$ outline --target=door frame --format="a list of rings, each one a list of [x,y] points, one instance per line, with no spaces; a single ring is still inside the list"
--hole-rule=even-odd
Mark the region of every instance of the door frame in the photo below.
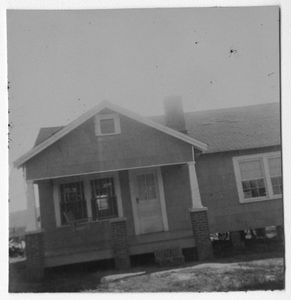
[[[166,208],[163,181],[161,171],[161,167],[156,167],[154,168],[142,168],[129,170],[129,181],[131,197],[134,224],[135,232],[136,235],[140,235],[140,229],[138,216],[136,202],[135,198],[136,200],[137,194],[136,196],[135,178],[137,171],[139,172],[142,170],[148,171],[152,171],[155,173],[157,181],[157,191],[159,196],[161,211],[163,227],[164,232],[169,230],[168,223]]]

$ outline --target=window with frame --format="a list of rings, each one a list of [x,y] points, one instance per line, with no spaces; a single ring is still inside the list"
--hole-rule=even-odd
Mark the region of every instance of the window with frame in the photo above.
[[[92,197],[91,201],[92,213],[93,220],[113,218],[118,217],[117,198],[115,193],[114,180],[112,176],[107,178],[100,178],[94,179],[90,181],[91,185],[91,193]]]
[[[121,133],[119,115],[117,114],[99,114],[95,116],[95,131],[97,136],[119,134]]]
[[[240,168],[242,187],[245,200],[246,199],[251,198],[262,197],[266,196],[266,186],[263,167],[262,161],[259,159],[254,160],[239,162],[239,168]]]
[[[268,153],[255,155],[236,157],[233,158],[236,179],[240,202],[249,202],[272,199],[281,197],[282,193],[281,157],[279,152],[275,153]]]
[[[60,184],[60,206],[61,224],[63,225],[67,224],[66,217],[65,219],[64,212],[68,212],[71,211],[75,219],[75,220],[86,219],[87,217],[87,207],[86,200],[84,194],[84,187],[83,182],[72,182],[68,183]]]

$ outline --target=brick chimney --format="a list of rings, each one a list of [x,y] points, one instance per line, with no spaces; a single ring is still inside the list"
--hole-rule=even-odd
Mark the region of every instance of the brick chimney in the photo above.
[[[163,105],[164,103],[165,121],[165,125],[173,129],[186,134],[187,132],[184,114],[182,97],[178,96],[169,96],[165,98],[164,97]]]

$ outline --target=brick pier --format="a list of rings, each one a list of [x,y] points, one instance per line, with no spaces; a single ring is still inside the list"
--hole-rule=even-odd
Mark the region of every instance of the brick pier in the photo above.
[[[123,269],[130,268],[130,262],[129,251],[128,242],[127,229],[126,218],[121,218],[119,219],[110,221],[111,225],[111,240],[114,253],[115,263],[115,267],[118,269]]]
[[[213,258],[213,253],[212,244],[210,238],[209,226],[208,219],[207,208],[203,207],[199,208],[191,208],[190,211],[192,226],[198,254],[198,258],[201,262],[201,260],[205,260]]]
[[[27,274],[30,279],[34,279],[37,280],[43,278],[44,274],[44,235],[42,231],[38,230],[39,231],[31,232],[27,232],[25,236],[26,250],[26,266]]]

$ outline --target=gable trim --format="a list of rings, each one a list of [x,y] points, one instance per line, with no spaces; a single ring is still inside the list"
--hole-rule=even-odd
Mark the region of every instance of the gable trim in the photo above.
[[[19,168],[27,161],[33,157],[76,128],[99,112],[105,108],[112,110],[144,124],[156,129],[169,135],[177,138],[185,142],[194,146],[202,151],[207,151],[207,144],[170,128],[155,122],[147,118],[130,111],[108,101],[104,100],[99,104],[63,128],[58,131],[50,137],[44,141],[22,156],[13,163],[15,167]]]

